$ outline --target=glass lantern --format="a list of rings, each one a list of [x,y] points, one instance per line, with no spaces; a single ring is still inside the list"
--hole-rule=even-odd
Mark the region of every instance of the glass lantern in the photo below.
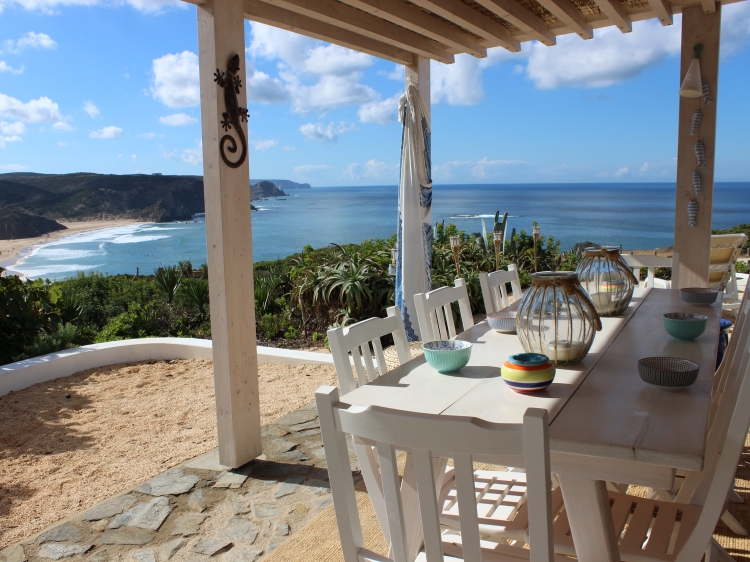
[[[601,323],[599,315],[589,297],[582,289],[575,272],[541,272],[532,274],[532,286],[524,295],[518,309],[516,321],[517,334],[526,352],[546,354],[555,365],[570,365],[580,362],[587,354],[593,342],[595,332],[601,330]]]
[[[576,270],[582,287],[588,294],[599,314],[604,317],[619,316],[625,312],[632,298],[634,290],[638,283],[630,268],[621,256],[618,247],[590,247],[585,249],[583,257]]]

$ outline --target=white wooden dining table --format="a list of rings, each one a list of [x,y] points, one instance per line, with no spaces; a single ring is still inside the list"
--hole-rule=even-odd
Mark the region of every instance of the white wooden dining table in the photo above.
[[[582,562],[620,562],[606,482],[670,489],[677,469],[702,471],[721,316],[721,300],[710,306],[697,306],[682,302],[676,289],[637,289],[623,317],[602,318],[602,330],[597,333],[588,355],[577,365],[558,368],[553,384],[545,391],[522,395],[508,388],[498,371],[510,355],[524,351],[516,334],[502,334],[490,329],[485,320],[456,337],[474,344],[469,364],[457,373],[441,374],[428,365],[421,355],[373,381],[343,396],[341,402],[363,407],[374,405],[430,414],[471,416],[495,423],[521,423],[526,408],[546,408],[549,414],[552,470],[559,478],[578,558]],[[641,380],[636,369],[638,358],[668,356],[693,360],[701,366],[697,381],[688,388],[670,391],[650,387]],[[662,315],[668,312],[692,312],[709,316],[705,332],[693,341],[679,341],[668,334],[663,327]],[[477,458],[477,461],[523,468],[523,458]],[[378,486],[365,480],[371,495]],[[359,459],[361,463],[372,462],[372,457]]]

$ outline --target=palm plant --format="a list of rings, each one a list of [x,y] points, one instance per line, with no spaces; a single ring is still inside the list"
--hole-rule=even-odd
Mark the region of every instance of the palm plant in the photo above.
[[[171,304],[179,289],[183,280],[183,275],[179,267],[174,266],[170,266],[165,268],[158,268],[154,273],[155,279],[158,289],[166,296],[168,304]]]

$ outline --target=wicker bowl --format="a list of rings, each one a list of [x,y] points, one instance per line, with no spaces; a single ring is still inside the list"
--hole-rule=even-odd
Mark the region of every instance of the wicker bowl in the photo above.
[[[708,318],[707,316],[693,313],[673,312],[662,315],[665,329],[669,334],[677,339],[689,341],[699,337],[705,330]]]
[[[655,387],[667,389],[677,389],[686,387],[692,385],[697,379],[699,372],[700,366],[695,362],[685,359],[670,357],[650,357],[638,360],[638,371],[641,379],[646,383]]]
[[[427,363],[440,373],[456,372],[468,364],[471,354],[473,344],[469,342],[457,340],[437,340],[439,341],[427,342],[423,344],[424,353]]]
[[[517,311],[500,311],[487,314],[487,321],[490,327],[498,332],[511,333],[516,332],[516,321]]]
[[[685,302],[698,305],[705,305],[707,306],[712,304],[717,300],[719,291],[715,289],[703,288],[682,288],[680,291],[680,297]]]

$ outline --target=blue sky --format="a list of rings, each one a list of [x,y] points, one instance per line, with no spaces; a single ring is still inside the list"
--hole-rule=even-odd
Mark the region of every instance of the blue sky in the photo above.
[[[432,63],[433,177],[439,183],[674,181],[677,126],[680,17],[666,29],[655,21],[635,23],[633,33],[624,35],[613,28],[599,31],[591,42],[572,36],[559,38],[557,48],[527,43],[518,55],[494,48],[484,60],[461,55],[453,66]],[[0,0],[0,171],[202,174],[195,7],[174,0]],[[250,22],[246,23],[251,178],[284,178],[319,185],[397,184],[401,129],[396,120],[397,99],[403,88],[403,71],[393,63]],[[750,181],[750,1],[724,7],[720,79],[716,177],[719,181]]]

